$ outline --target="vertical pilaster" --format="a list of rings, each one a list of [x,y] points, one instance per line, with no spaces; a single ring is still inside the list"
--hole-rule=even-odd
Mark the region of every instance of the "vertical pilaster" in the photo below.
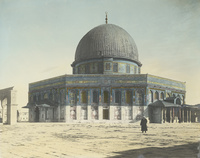
[[[174,114],[174,107],[172,107],[172,123],[174,123],[174,117],[175,119]]]
[[[172,108],[168,108],[170,109],[170,123],[172,123]]]
[[[167,122],[167,108],[165,108],[165,122]]]
[[[191,109],[189,109],[189,121],[191,124],[191,115],[192,117],[191,113]]]
[[[88,120],[92,120],[92,112],[91,107],[92,109],[91,105],[88,105],[87,108],[87,116]]]
[[[124,106],[126,101],[125,91],[126,92],[125,90],[121,90],[121,105]]]
[[[7,102],[10,102],[10,105],[8,104],[10,106],[9,110],[11,111],[8,111],[9,115],[8,114],[9,118],[10,116],[8,124],[12,125],[17,123],[17,105],[16,101],[17,103],[16,96],[16,91],[15,90],[11,90],[10,95],[10,101]]]
[[[98,106],[99,108],[98,107],[98,111],[99,117],[98,115],[99,120],[103,120],[103,107],[102,106]]]
[[[164,123],[164,107],[161,107],[161,123]]]
[[[110,120],[115,120],[114,115],[114,110],[115,106],[110,106],[110,113],[109,111],[110,115]]]
[[[121,120],[126,120],[127,116],[126,118],[126,110],[127,106],[121,106]]]
[[[60,116],[61,106],[59,105],[57,109],[57,115],[58,119],[57,117],[59,123],[60,119]],[[54,115],[55,115],[55,114],[54,113]],[[53,117],[54,119],[54,116]]]
[[[182,116],[182,122],[184,122],[184,109],[181,110],[182,114],[181,112]]]
[[[65,122],[70,122],[70,106],[68,106],[70,105],[66,106],[65,111]]]
[[[78,105],[76,107],[76,118],[77,120],[81,120],[81,107],[82,106]]]

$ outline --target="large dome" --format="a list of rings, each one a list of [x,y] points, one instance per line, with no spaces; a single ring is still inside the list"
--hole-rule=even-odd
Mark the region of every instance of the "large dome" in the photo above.
[[[75,57],[75,63],[83,61],[90,59],[96,59],[104,57],[105,58],[116,58],[130,60],[135,62],[139,64],[140,66],[140,63],[138,59],[138,53],[136,45],[133,39],[125,30],[118,26],[111,24],[104,24],[99,26],[98,26],[89,31],[80,41],[77,47]]]

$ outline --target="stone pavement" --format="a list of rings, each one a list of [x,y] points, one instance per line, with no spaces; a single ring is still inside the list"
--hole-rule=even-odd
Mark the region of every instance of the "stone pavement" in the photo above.
[[[187,123],[179,124],[148,124],[148,129],[147,133],[141,133],[139,123],[140,122],[135,123],[81,123],[73,123],[69,124],[65,123],[19,123],[13,126],[0,124],[0,158],[52,158],[56,157],[63,158],[67,158],[71,157],[76,158],[84,158],[107,157],[113,158],[122,157],[132,157],[130,158],[139,157],[191,157],[197,157],[200,133],[200,123],[195,123],[191,124]]]

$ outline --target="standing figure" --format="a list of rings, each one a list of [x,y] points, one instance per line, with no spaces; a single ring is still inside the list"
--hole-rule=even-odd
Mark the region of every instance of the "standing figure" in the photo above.
[[[141,120],[140,126],[141,124],[141,130],[143,134],[144,130],[146,134],[147,128],[147,120],[144,116]]]

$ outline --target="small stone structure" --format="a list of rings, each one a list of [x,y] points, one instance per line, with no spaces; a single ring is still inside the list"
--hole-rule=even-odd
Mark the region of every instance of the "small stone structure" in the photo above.
[[[0,91],[0,95],[1,111],[1,119],[3,124],[10,124],[8,125],[16,124],[17,122],[17,112],[16,95],[16,90],[14,90],[14,87],[8,87],[10,88],[1,89]]]
[[[19,109],[21,110],[17,110],[17,121],[20,122],[28,122],[29,120],[29,114],[27,109]]]

